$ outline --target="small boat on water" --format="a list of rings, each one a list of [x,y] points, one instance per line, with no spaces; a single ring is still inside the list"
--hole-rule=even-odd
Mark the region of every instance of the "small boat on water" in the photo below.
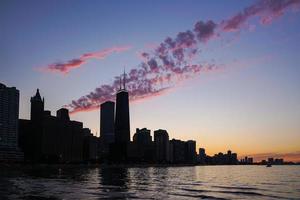
[[[272,167],[272,165],[271,164],[267,164],[266,167]]]

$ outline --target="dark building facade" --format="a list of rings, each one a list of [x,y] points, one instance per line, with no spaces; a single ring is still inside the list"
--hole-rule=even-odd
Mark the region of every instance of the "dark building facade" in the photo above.
[[[115,125],[115,142],[118,143],[128,143],[130,140],[130,127],[129,108],[129,97],[128,92],[124,89],[118,91],[116,99],[116,106]]]
[[[92,134],[90,129],[86,128],[84,128],[83,131],[84,136],[83,151],[83,160],[86,161],[90,161],[94,162],[97,160],[98,156],[98,150],[97,152],[98,146],[98,138]]]
[[[189,140],[185,142],[185,159],[186,163],[190,163],[191,164],[196,163],[196,141],[192,140]]]
[[[146,145],[151,143],[152,141],[151,131],[148,129],[144,128],[140,129],[138,128],[137,127],[136,132],[133,137],[133,142],[136,143],[140,144],[141,145]]]
[[[83,160],[83,143],[84,139],[83,130],[83,124],[80,122],[70,120],[68,109],[63,108],[57,111],[56,116],[51,116],[51,111],[44,111],[44,99],[42,99],[38,89],[36,95],[31,98],[31,120],[19,119],[20,145],[24,152],[25,160],[27,162],[55,162],[53,163],[61,162],[65,163],[72,162],[79,162]]]
[[[125,74],[124,72],[123,85],[123,89],[120,84],[120,88],[116,95],[116,104],[115,125],[115,143],[111,146],[110,157],[115,161],[119,162],[123,162],[127,160],[127,154],[128,146],[130,143],[130,126],[129,105],[129,95],[127,89],[126,91],[125,82]]]
[[[186,159],[185,154],[186,147],[185,146],[185,142],[180,140],[174,139],[173,138],[170,142],[171,148],[170,146],[171,152],[171,162],[175,164],[185,163]]]
[[[100,105],[100,138],[98,141],[98,156],[100,160],[107,160],[107,159],[109,155],[110,149],[112,145],[115,141],[115,124],[114,120],[115,116],[115,103],[111,101],[106,101]]]
[[[23,157],[22,153],[19,151],[18,144],[18,128],[19,106],[19,91],[14,87],[7,87],[3,84],[0,83],[0,160],[9,161],[22,161]]]
[[[168,163],[171,161],[170,158],[170,145],[168,132],[165,130],[160,129],[154,131],[154,136],[155,150],[156,150],[155,154],[156,162],[161,163]]]
[[[106,101],[100,105],[100,137],[103,142],[103,143],[108,144],[113,143],[115,139],[114,128],[115,107],[115,103],[111,101]]]
[[[128,148],[132,151],[128,151],[128,155],[129,159],[138,161],[143,162],[154,162],[155,154],[155,146],[152,140],[151,131],[145,128],[140,129],[138,128],[137,127],[136,132],[133,137],[133,142],[129,144],[132,146]],[[131,159],[134,158],[136,159]]]
[[[30,120],[36,123],[41,123],[42,119],[43,119],[44,111],[44,98],[42,99],[38,88],[35,96],[31,97],[31,107]]]
[[[199,148],[198,163],[201,164],[206,164],[207,163],[206,158],[207,156],[204,148]]]
[[[237,154],[236,153],[232,153],[229,149],[227,152],[228,153],[222,154],[224,153],[220,152],[211,157],[207,156],[206,161],[207,159],[207,164],[222,165],[233,165],[238,164]]]

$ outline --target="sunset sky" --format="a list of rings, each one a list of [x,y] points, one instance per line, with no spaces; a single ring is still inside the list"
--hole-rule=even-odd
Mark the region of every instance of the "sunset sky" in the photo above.
[[[192,139],[197,141],[197,148],[204,147],[209,155],[230,149],[240,155],[254,155],[257,160],[269,156],[279,156],[289,160],[300,161],[300,1],[294,0],[243,1],[237,0],[223,1],[174,0],[156,1],[144,0],[116,1],[79,1],[63,0],[27,1],[4,0],[0,2],[0,82],[10,86],[16,86],[20,91],[20,118],[30,118],[30,97],[34,95],[38,87],[45,98],[45,108],[55,114],[58,109],[65,106],[72,112],[71,119],[79,121],[99,135],[100,123],[99,104],[114,97],[118,84],[118,76],[126,69],[128,89],[130,93],[131,137],[134,133],[136,128],[167,129],[170,137],[185,140]]]

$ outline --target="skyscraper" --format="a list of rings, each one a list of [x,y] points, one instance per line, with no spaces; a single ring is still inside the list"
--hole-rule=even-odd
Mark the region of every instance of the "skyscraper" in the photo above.
[[[114,126],[114,117],[115,111],[114,113],[115,107],[115,103],[111,101],[105,101],[107,102],[102,103],[100,107],[100,137],[104,144],[108,144],[113,143],[115,139]]]
[[[10,88],[5,86],[5,85],[0,83],[0,148],[16,148],[17,146],[18,117],[19,113],[19,91],[14,87]]]
[[[129,108],[129,95],[125,85],[126,80],[125,79],[125,74],[124,72],[123,83],[123,88],[122,88],[120,83],[120,88],[116,96],[116,107],[115,126],[115,142],[118,143],[126,143],[130,142],[130,127]]]
[[[124,71],[123,83],[123,87],[122,89],[121,78],[120,81],[120,88],[117,93],[116,96],[116,105],[115,126],[115,142],[112,146],[110,153],[110,157],[116,162],[122,162],[127,161],[128,155],[128,149],[130,141],[130,129],[129,108],[129,95],[125,85],[125,73]]]
[[[0,160],[16,160],[19,155],[18,150],[17,152],[18,146],[18,128],[19,106],[19,91],[14,87],[7,87],[3,84],[0,83]]]
[[[152,143],[151,131],[146,128],[142,128],[142,129],[137,128],[136,131],[136,132],[133,137],[133,142],[134,142],[141,145],[147,145]]]
[[[163,163],[164,162],[169,162],[170,160],[170,153],[169,140],[169,136],[167,131],[165,130],[160,129],[154,131],[154,140],[156,151],[156,158],[157,162]]]
[[[186,143],[186,162],[191,163],[195,163],[196,159],[196,141],[192,140],[188,140]]]

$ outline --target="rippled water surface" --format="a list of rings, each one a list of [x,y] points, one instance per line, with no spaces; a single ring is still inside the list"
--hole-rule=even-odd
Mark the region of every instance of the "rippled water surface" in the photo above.
[[[95,168],[91,167],[68,166],[58,167],[40,166],[36,167],[22,166],[7,168],[0,168],[0,199],[26,199],[30,200],[41,199],[130,199],[225,199],[300,199],[300,166],[274,166],[270,168],[263,166],[208,166],[174,167],[149,167],[145,168],[125,167],[99,167]]]

